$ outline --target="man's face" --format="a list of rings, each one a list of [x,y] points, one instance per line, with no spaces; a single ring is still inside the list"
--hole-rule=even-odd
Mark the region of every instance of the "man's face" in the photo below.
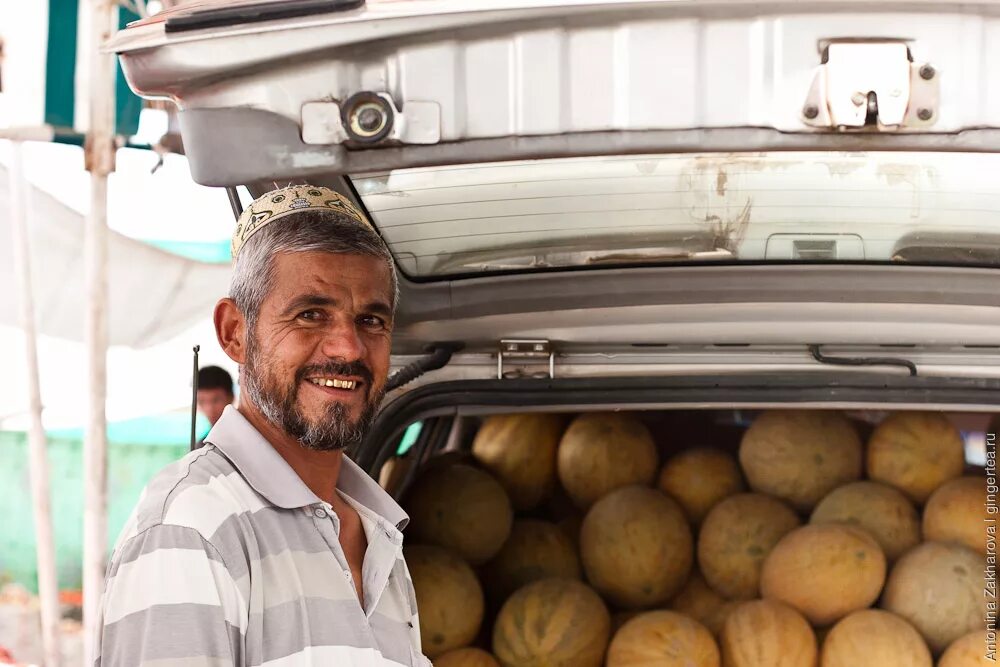
[[[387,381],[391,343],[392,301],[390,269],[382,259],[362,255],[307,252],[278,254],[274,259],[272,283],[259,315],[255,330],[247,332],[247,354],[241,378],[245,396],[272,422],[311,450],[336,450],[361,441],[373,420]]]
[[[224,389],[218,388],[210,389],[198,389],[197,394],[197,405],[198,409],[209,421],[213,425],[219,420],[226,406],[231,404],[233,399],[233,395]]]

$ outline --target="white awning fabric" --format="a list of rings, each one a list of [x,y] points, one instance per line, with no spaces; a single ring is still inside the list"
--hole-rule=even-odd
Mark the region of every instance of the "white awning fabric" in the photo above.
[[[216,301],[227,293],[230,271],[229,265],[201,262],[181,257],[111,231],[108,240],[109,274],[109,344],[140,348],[148,347],[167,340],[202,320],[211,312]],[[33,286],[38,333],[70,340],[82,340],[84,332],[84,307],[86,302],[83,253],[84,217],[37,188],[29,187],[28,200]],[[0,290],[0,325],[16,325],[18,291],[14,279],[10,219],[0,213],[0,284],[8,287]],[[6,169],[0,165],[0,211],[9,211],[9,181]]]

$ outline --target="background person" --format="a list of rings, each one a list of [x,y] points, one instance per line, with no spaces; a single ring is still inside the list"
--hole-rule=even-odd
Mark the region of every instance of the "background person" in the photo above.
[[[234,400],[234,384],[231,375],[225,370],[218,366],[206,366],[199,369],[198,376],[197,405],[199,412],[204,415],[212,426],[216,424],[223,413],[225,407],[232,404]]]

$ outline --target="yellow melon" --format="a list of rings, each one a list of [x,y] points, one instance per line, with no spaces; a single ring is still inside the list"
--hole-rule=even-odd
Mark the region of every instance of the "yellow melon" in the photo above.
[[[631,415],[616,413],[580,414],[568,427],[559,444],[557,459],[558,477],[564,489],[577,506],[586,509],[615,489],[636,484],[651,485],[655,477],[658,466],[658,457],[653,438],[644,424]]]
[[[693,540],[687,520],[676,502],[656,489],[632,485],[610,493],[595,504],[585,518],[581,530],[581,559],[587,578],[594,588],[614,604],[623,608],[644,608],[664,603],[682,587],[690,571],[693,560]]]
[[[435,454],[418,466],[418,476],[425,474],[429,471],[439,468],[448,467],[455,464],[465,464],[473,467],[477,467],[478,463],[475,458],[470,452],[463,450],[453,450],[442,451]]]
[[[610,616],[600,597],[591,589],[580,581],[561,579],[547,579],[530,584],[518,590],[505,602],[498,615],[493,632],[493,653],[504,667],[601,667],[610,635]]]
[[[926,412],[901,412],[890,415],[873,432],[868,444],[867,459],[867,472],[871,479],[889,484],[899,489],[918,505],[922,505],[936,489],[949,480],[962,475],[965,465],[963,440],[958,430],[943,414]]]
[[[718,648],[709,631],[697,621],[678,613],[670,611],[653,611],[640,614],[623,625],[614,636],[608,650],[606,667],[720,667],[720,656]]]
[[[688,616],[703,624],[714,636],[718,636],[729,613],[741,603],[725,599],[711,588],[698,571],[694,571],[680,592],[670,600],[670,609]]]
[[[985,629],[967,634],[956,640],[950,645],[941,657],[937,667],[994,667],[997,663],[997,653],[996,649],[997,641],[995,633],[991,638]]]
[[[433,663],[433,667],[501,667],[497,661],[492,655],[487,652],[477,648],[468,647],[450,651],[434,659]]]
[[[987,519],[991,518],[986,511],[986,479],[981,476],[966,476],[946,482],[931,495],[925,507],[923,517],[923,529],[924,539],[928,541],[951,542],[958,542],[986,555],[986,533]]]
[[[410,537],[418,542],[432,544],[451,549],[473,564],[482,564],[497,554],[509,535],[513,519],[512,507],[503,488],[489,473],[463,464],[452,464],[430,468],[420,476],[408,495],[406,506],[411,519]]]
[[[767,600],[756,600],[740,603],[729,615],[724,624],[720,639],[723,667],[816,667],[818,659],[817,643],[813,630],[803,616],[790,607],[779,602]]]
[[[916,510],[909,499],[895,488],[878,482],[861,481],[851,483],[834,490],[818,503],[809,521],[814,524],[838,522],[847,523],[861,527],[870,533],[882,548],[888,561],[892,562],[921,541],[920,520]]]
[[[935,654],[940,653],[952,642],[970,632],[985,628],[986,606],[984,572],[986,564],[982,555],[963,545],[952,543],[924,542],[899,559],[890,572],[880,606],[906,619],[919,631]]]
[[[413,545],[405,548],[405,557],[412,579],[419,611],[421,642],[424,653],[431,658],[456,648],[467,646],[475,639],[484,615],[484,596],[478,580],[471,567],[455,554],[435,546]]]
[[[761,590],[763,598],[778,600],[791,606],[804,615],[813,625],[824,626],[833,623],[852,612],[869,606],[876,601],[885,581],[886,559],[877,542],[864,530],[851,525],[831,523],[807,525],[788,533],[774,548],[765,560],[761,575]]]
[[[734,457],[722,451],[712,448],[698,448],[681,452],[670,459],[661,470],[658,482],[659,488],[679,502],[691,522],[696,525],[700,524],[711,508],[724,498],[742,492],[745,487],[739,467]]]
[[[863,465],[862,444],[852,424],[838,411],[779,410],[762,412],[744,434],[739,451],[739,459],[750,486],[755,491],[771,495],[789,502],[795,508],[804,511],[811,510],[820,499],[835,488],[861,478]]]
[[[486,419],[476,434],[472,447],[473,453],[482,465],[496,476],[507,492],[516,511],[534,508],[554,488],[556,481],[556,453],[564,427],[564,419],[561,415],[537,413],[490,416]]]
[[[766,557],[781,538],[801,523],[795,512],[781,501],[761,494],[747,493],[730,497],[722,501],[711,510],[702,524],[698,540],[698,565],[709,585],[724,597],[731,599],[751,599],[759,595],[760,571]]]
[[[821,656],[821,667],[932,667],[932,657],[925,642],[917,631],[905,620],[891,613],[876,609],[865,609],[851,613],[831,628],[823,644]]]
[[[581,569],[578,555],[571,540],[554,524],[536,519],[515,519],[510,536],[496,556],[483,567],[483,583],[491,599],[501,602],[519,588],[534,581],[553,577],[575,579],[581,578]]]
[[[411,469],[413,465],[414,460],[412,456],[402,457],[395,456],[386,460],[381,467],[379,472],[378,481],[379,485],[391,495],[395,495],[400,489]]]

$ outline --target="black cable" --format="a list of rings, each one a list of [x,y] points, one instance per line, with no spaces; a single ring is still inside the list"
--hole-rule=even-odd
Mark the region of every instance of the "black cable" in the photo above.
[[[820,350],[820,345],[809,345],[809,349],[814,359],[818,362],[831,365],[854,366],[896,366],[908,368],[911,376],[917,376],[917,367],[913,362],[905,359],[885,357],[857,357],[849,358],[824,356]]]
[[[400,369],[389,378],[386,385],[386,391],[392,391],[412,381],[427,372],[441,368],[449,362],[453,354],[463,348],[462,343],[434,343],[430,348],[430,354],[415,361]]]

